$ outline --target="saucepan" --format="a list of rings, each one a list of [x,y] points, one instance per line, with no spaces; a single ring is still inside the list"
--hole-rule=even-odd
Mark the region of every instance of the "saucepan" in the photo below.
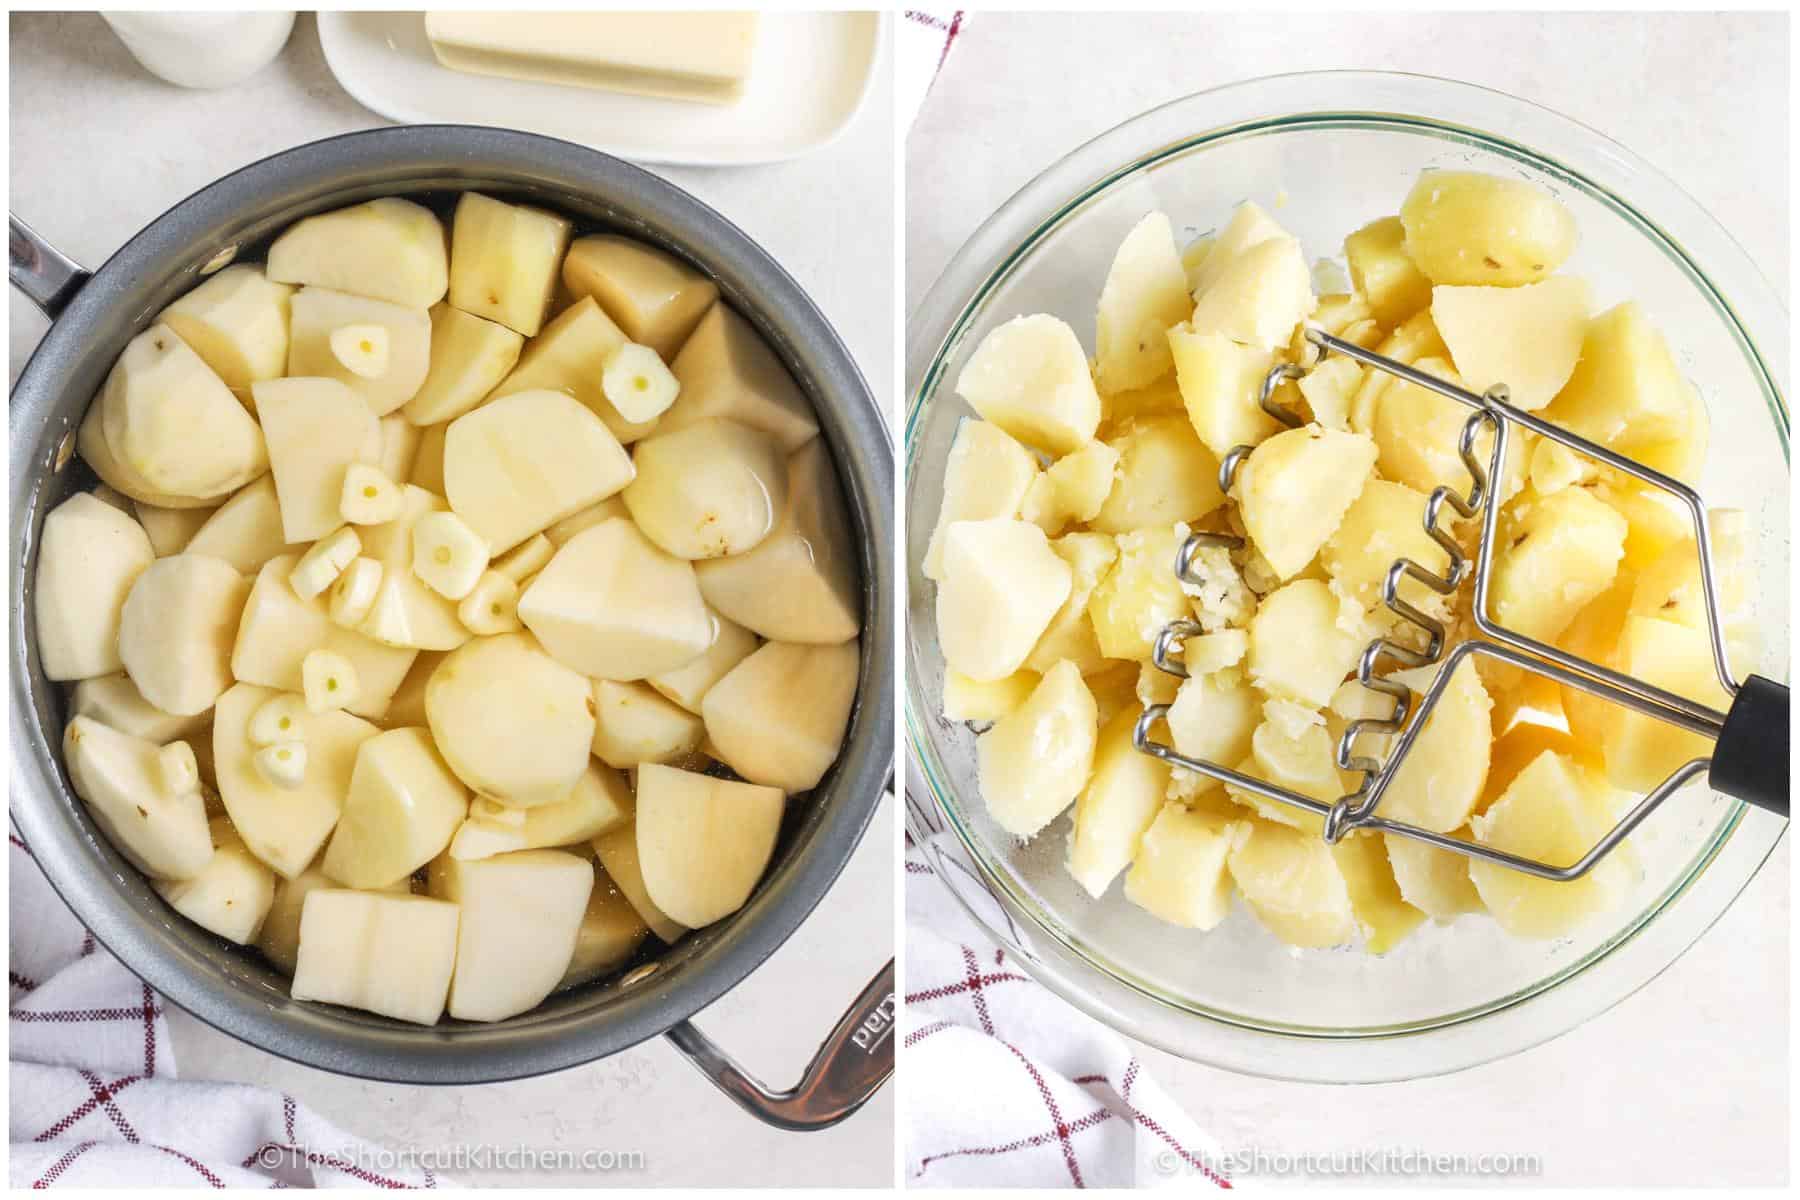
[[[10,567],[12,816],[55,889],[103,945],[165,997],[214,1027],[276,1055],[335,1072],[402,1083],[470,1084],[529,1076],[587,1063],[663,1034],[742,1107],[773,1126],[820,1129],[853,1113],[892,1074],[893,970],[891,961],[850,1006],[794,1089],[775,1091],[754,1080],[688,1021],[750,974],[791,935],[832,886],[892,780],[895,670],[889,646],[895,611],[892,448],[883,417],[847,348],[798,284],[740,229],[683,190],[627,163],[570,143],[513,131],[463,126],[413,126],[348,134],[278,153],[210,184],[157,218],[90,275],[14,219],[8,236],[11,279],[53,322],[10,394],[9,440],[12,559]],[[101,835],[71,791],[59,759],[64,700],[40,670],[33,630],[35,559],[44,513],[93,479],[73,453],[76,428],[117,354],[168,302],[232,259],[257,260],[270,238],[300,217],[389,194],[429,198],[471,188],[561,211],[584,228],[611,230],[651,242],[701,268],[774,347],[811,399],[836,468],[861,562],[863,638],[859,690],[841,756],[814,791],[791,804],[770,871],[744,909],[603,981],[558,993],[530,1012],[495,1024],[446,1023],[429,1029],[290,998],[285,980],[258,956],[176,917]]]

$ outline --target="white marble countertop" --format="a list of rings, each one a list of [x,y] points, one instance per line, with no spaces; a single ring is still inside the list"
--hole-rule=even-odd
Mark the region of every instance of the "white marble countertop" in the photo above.
[[[958,246],[990,212],[1046,165],[1092,136],[1156,104],[1201,89],[1261,74],[1331,68],[1393,69],[1465,79],[1543,103],[1607,133],[1670,175],[1733,231],[1785,297],[1788,283],[1788,32],[1786,16],[1314,14],[1234,15],[977,15],[968,19],[912,129],[907,151],[906,300],[910,313]],[[1532,1183],[1571,1185],[1779,1185],[1789,1178],[1790,850],[1787,841],[1724,918],[1669,971],[1612,1011],[1571,1034],[1505,1061],[1435,1080],[1344,1089],[1251,1079],[1192,1064],[1140,1045],[1148,1068],[1222,1143],[1280,1154],[1386,1147],[1475,1152],[1502,1149],[1541,1155],[1543,1175]]]
[[[296,1066],[222,1036],[176,1010],[170,1013],[174,1050],[182,1076],[256,1082],[285,1090],[357,1134],[388,1145],[585,1147],[642,1154],[643,1170],[584,1177],[496,1171],[461,1179],[479,1185],[884,1185],[893,1179],[894,1088],[885,1088],[860,1114],[829,1132],[802,1137],[768,1130],[741,1113],[659,1038],[597,1064],[534,1080],[477,1087],[430,1089],[367,1083]],[[11,15],[10,203],[12,210],[76,260],[92,266],[174,202],[239,165],[319,137],[387,123],[342,92],[325,64],[311,18],[303,15],[280,58],[248,82],[223,92],[186,92],[148,76],[93,14]],[[845,338],[884,407],[892,412],[894,198],[890,74],[883,70],[867,106],[844,136],[824,151],[792,162],[738,169],[654,168],[726,214],[756,239],[805,286]],[[744,983],[699,1016],[697,1023],[752,1071],[780,1087],[791,1082],[845,1006],[892,953],[889,939],[868,934],[893,928],[896,827],[891,803],[883,805],[835,888],[793,938]],[[47,324],[16,295],[9,310],[10,377],[15,378]]]

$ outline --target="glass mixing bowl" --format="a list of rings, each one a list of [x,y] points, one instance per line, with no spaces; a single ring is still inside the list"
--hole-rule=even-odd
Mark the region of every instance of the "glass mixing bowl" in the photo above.
[[[919,570],[941,497],[946,453],[967,406],[952,391],[960,366],[991,327],[1022,313],[1052,312],[1090,340],[1097,296],[1120,238],[1149,210],[1167,212],[1184,240],[1222,223],[1236,203],[1255,199],[1302,241],[1310,257],[1337,255],[1346,233],[1397,208],[1421,168],[1467,168],[1528,179],[1552,191],[1577,219],[1581,245],[1564,269],[1591,281],[1599,308],[1633,297],[1645,307],[1708,402],[1713,442],[1700,490],[1710,504],[1747,509],[1756,532],[1757,612],[1765,642],[1760,674],[1786,679],[1788,544],[1787,316],[1779,298],[1741,247],[1690,198],[1629,151],[1567,118],[1499,93],[1429,77],[1334,71],[1266,78],[1194,95],[1143,114],[1078,148],[1019,191],[969,239],[934,286],[909,326],[907,456],[909,830],[974,918],[1058,993],[1121,1031],[1183,1056],[1246,1073],[1323,1082],[1381,1081],[1447,1072],[1515,1052],[1562,1033],[1619,1001],[1671,964],[1732,902],[1779,842],[1787,822],[1694,785],[1673,796],[1631,840],[1640,874],[1628,903],[1566,939],[1514,940],[1483,916],[1425,927],[1382,958],[1356,950],[1298,951],[1277,942],[1240,905],[1220,928],[1205,934],[1162,923],[1122,899],[1120,884],[1094,902],[1066,874],[1067,816],[1024,844],[994,826],[978,796],[972,731],[940,716],[944,667],[934,619],[935,590]]]

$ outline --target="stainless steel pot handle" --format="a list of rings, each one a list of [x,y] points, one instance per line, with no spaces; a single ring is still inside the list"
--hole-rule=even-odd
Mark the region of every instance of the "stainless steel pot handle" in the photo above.
[[[766,1124],[785,1130],[805,1132],[825,1129],[854,1114],[891,1076],[894,1068],[895,968],[892,958],[848,1008],[814,1056],[798,1084],[784,1091],[772,1090],[746,1072],[688,1020],[671,1027],[666,1036],[710,1081],[741,1107]]]
[[[74,295],[91,276],[90,272],[57,250],[24,222],[9,212],[9,281],[53,321]]]

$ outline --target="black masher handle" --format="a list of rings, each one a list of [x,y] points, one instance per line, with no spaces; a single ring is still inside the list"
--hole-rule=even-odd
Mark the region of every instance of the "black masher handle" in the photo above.
[[[1715,747],[1709,773],[1711,788],[1786,818],[1789,814],[1790,764],[1789,687],[1760,676],[1751,674],[1742,684],[1728,713]]]

